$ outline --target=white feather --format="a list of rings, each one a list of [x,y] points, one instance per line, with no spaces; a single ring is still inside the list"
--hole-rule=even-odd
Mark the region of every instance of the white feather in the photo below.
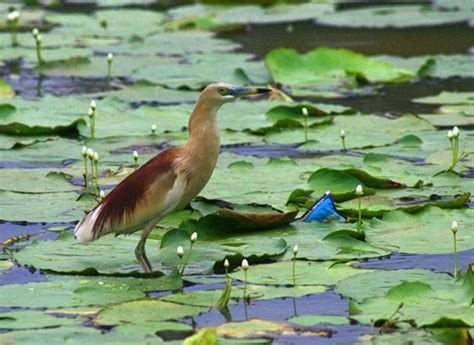
[[[98,216],[102,207],[103,206],[98,206],[95,210],[84,217],[77,225],[74,231],[75,236],[80,242],[85,243],[94,240],[93,233],[93,229]]]

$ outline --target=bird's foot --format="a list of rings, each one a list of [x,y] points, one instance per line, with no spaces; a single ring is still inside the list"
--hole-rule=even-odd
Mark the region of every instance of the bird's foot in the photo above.
[[[146,255],[145,250],[144,242],[139,242],[135,250],[135,254],[136,258],[140,264],[143,269],[145,273],[150,273],[153,271],[152,266],[149,261]]]

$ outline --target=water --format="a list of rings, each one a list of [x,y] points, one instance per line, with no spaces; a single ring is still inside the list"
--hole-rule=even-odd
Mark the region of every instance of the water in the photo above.
[[[306,52],[318,47],[345,48],[367,55],[381,55],[416,56],[420,55],[466,53],[474,44],[474,30],[466,24],[457,24],[432,27],[367,29],[368,28],[340,28],[329,26],[319,25],[312,21],[305,21],[289,24],[247,25],[247,30],[220,34],[219,37],[230,39],[239,43],[243,46],[240,51],[254,53],[258,59],[263,59],[267,53],[273,49],[282,47],[295,49],[301,52]]]
[[[364,262],[358,264],[357,267],[371,269],[424,269],[439,273],[453,273],[454,263],[454,256],[452,253],[446,254],[417,254],[395,253],[387,257],[369,259]],[[458,253],[458,260],[459,268],[465,273],[468,264],[474,262],[474,249]]]

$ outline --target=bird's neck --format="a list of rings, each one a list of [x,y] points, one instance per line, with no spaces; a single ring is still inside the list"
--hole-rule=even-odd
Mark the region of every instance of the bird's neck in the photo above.
[[[201,161],[205,164],[215,165],[220,148],[220,136],[216,117],[220,106],[218,103],[217,105],[200,98],[194,108],[189,121],[189,140],[185,147],[189,154],[197,164]]]

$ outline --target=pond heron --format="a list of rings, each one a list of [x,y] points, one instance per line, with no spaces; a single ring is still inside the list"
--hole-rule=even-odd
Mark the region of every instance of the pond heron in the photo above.
[[[145,272],[152,272],[152,267],[145,253],[145,243],[149,235],[161,218],[174,211],[184,208],[204,187],[210,178],[216,164],[220,148],[220,137],[216,119],[217,112],[223,104],[233,100],[240,96],[268,93],[270,89],[247,87],[238,87],[223,83],[215,83],[208,86],[203,90],[191,114],[188,127],[189,131],[189,140],[184,146],[170,148],[158,154],[122,181],[89,213],[78,223],[74,231],[76,238],[82,242],[87,242],[95,240],[108,233],[123,234],[129,234],[140,230],[144,230],[135,250],[136,257]]]

